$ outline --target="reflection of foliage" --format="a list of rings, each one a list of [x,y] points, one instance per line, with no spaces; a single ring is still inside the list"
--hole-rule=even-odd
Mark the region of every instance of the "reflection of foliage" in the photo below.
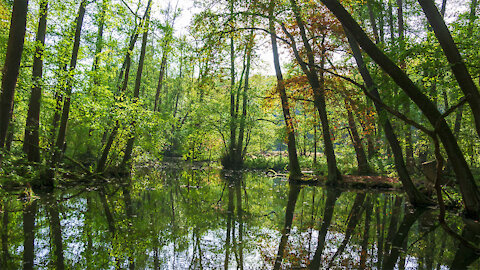
[[[257,173],[245,172],[241,175],[231,174],[188,163],[182,169],[172,164],[162,168],[137,170],[131,179],[96,190],[97,187],[86,189],[79,187],[56,192],[55,196],[60,214],[66,267],[76,269],[94,268],[99,269],[120,267],[125,269],[133,261],[136,268],[152,268],[155,262],[166,268],[172,267],[173,260],[176,268],[219,268],[224,264],[227,220],[232,219],[231,227],[230,266],[235,266],[239,252],[243,252],[244,262],[265,268],[271,268],[277,252],[279,240],[284,228],[288,189],[285,179],[277,178],[273,179]],[[324,220],[327,193],[323,188],[306,186],[300,190],[293,215],[293,226],[287,242],[282,265],[286,268],[308,267],[317,247],[318,234]],[[427,266],[431,263],[447,265],[454,259],[458,244],[435,224],[435,212],[423,214],[408,232],[406,255]],[[406,214],[403,206],[394,204],[395,194],[384,193],[376,194],[368,193],[371,199],[371,211],[366,262],[368,267],[376,265],[376,250],[378,243],[378,230],[383,231],[385,245],[393,215],[398,212],[395,225],[398,229]],[[8,237],[8,246],[14,266],[21,266],[23,241],[22,228],[22,210],[25,206],[15,195],[0,190],[1,218],[8,209],[8,226],[0,227],[2,234],[6,230]],[[326,266],[344,238],[346,228],[356,192],[343,192],[336,201],[333,216],[326,239],[322,261]],[[45,209],[52,204],[39,195],[40,199],[35,224],[36,237],[35,244],[39,265],[46,266],[52,262],[49,222],[51,217]],[[336,259],[334,267],[357,268],[364,236],[366,211],[362,211],[361,217],[344,252]],[[463,229],[463,222],[456,215],[448,215],[447,222],[459,232]],[[242,210],[241,221],[243,226],[241,233],[237,202],[237,194],[241,195]],[[111,212],[114,224],[109,224],[105,211],[106,207]],[[229,199],[233,199],[233,212],[229,212]],[[102,202],[101,193],[105,194],[106,204]],[[242,244],[238,241],[242,232]],[[434,250],[427,254],[425,250]]]

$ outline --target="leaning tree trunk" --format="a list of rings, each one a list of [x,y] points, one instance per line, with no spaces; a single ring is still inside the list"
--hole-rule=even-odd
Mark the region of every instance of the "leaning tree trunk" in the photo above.
[[[124,60],[117,80],[117,95],[123,95],[126,91],[130,73],[131,61],[131,54],[134,49],[137,40],[139,35],[139,29],[144,20],[140,20],[140,25],[136,25],[134,30],[130,38]],[[105,131],[103,137],[108,140],[102,151],[100,158],[97,163],[96,172],[101,173],[105,170],[105,166],[107,161],[110,150],[117,135],[120,124],[119,125],[118,120],[115,126],[108,136],[107,135],[108,131]],[[147,14],[145,13],[143,18],[145,18]]]
[[[56,166],[57,162],[59,162],[64,148],[65,140],[70,109],[71,96],[73,88],[73,78],[67,78],[67,83],[65,92],[66,94],[64,101],[62,113],[57,139],[55,144],[55,148],[53,152],[52,163],[52,167]],[[87,0],[82,0],[79,9],[76,21],[76,28],[75,32],[74,41],[68,76],[72,76],[77,64],[78,54],[80,46],[81,32],[83,24]]]
[[[374,44],[359,25],[337,0],[321,0],[327,7],[351,33],[352,35],[367,54],[380,66],[409,97],[420,109],[429,121],[432,126],[436,127],[436,131],[445,149],[450,160],[457,179],[468,216],[474,218],[480,217],[480,195],[471,171],[463,155],[451,130],[442,116],[431,100],[416,86],[410,78],[381,51]]]
[[[42,91],[43,58],[44,54],[45,39],[47,23],[47,16],[48,0],[42,0],[40,7],[40,18],[39,20],[36,38],[36,48],[33,61],[32,80],[33,82],[26,121],[26,123],[23,150],[27,155],[27,159],[31,162],[40,162],[39,135],[39,126],[40,110]]]
[[[430,203],[426,196],[419,192],[413,183],[411,179],[404,161],[402,149],[392,126],[386,113],[378,103],[374,102],[380,121],[385,133],[388,142],[393,152],[395,167],[404,188],[408,196],[411,203],[415,205],[421,205],[430,204]],[[378,90],[366,66],[362,55],[357,43],[349,31],[344,28],[350,46],[357,64],[360,73],[367,88],[370,89],[370,93],[379,99],[380,97]]]
[[[28,0],[15,0],[13,4],[13,9],[11,19],[7,49],[4,66],[2,72],[2,82],[0,98],[0,151],[4,148],[8,130],[8,127],[11,119],[14,102],[14,96],[23,50],[28,8]],[[1,152],[0,154],[0,161],[1,159]]]
[[[480,137],[480,94],[466,66],[442,16],[437,9],[434,2],[431,0],[418,0],[438,40],[449,63],[453,73],[463,93],[464,93],[472,111],[478,136]]]
[[[133,101],[138,102],[140,90],[142,76],[145,58],[147,42],[148,38],[148,33],[150,20],[151,4],[152,0],[149,0],[147,7],[145,21],[143,29],[142,44],[137,72],[136,77],[135,86],[133,96]],[[130,137],[127,141],[127,145],[126,146],[124,156],[121,165],[121,169],[129,169],[131,165],[131,159],[135,137],[135,124],[133,121],[132,126],[132,133]]]
[[[275,27],[274,22],[274,12],[275,0],[271,0],[269,10],[269,28],[271,39],[272,49],[274,61],[274,65],[277,79],[277,90],[280,96],[283,113],[286,127],[287,135],[287,141],[289,161],[289,170],[291,178],[298,178],[302,176],[297,154],[295,138],[295,132],[292,118],[290,112],[290,108],[286,92],[282,73],[280,64],[277,44]]]

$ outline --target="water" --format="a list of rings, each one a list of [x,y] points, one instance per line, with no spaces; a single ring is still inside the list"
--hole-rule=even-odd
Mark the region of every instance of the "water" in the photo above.
[[[165,166],[157,169],[139,169],[131,179],[123,179],[96,185],[57,189],[53,194],[36,194],[38,199],[27,201],[17,192],[1,192],[1,269],[19,269],[31,266],[35,269],[278,269],[464,269],[480,269],[478,256],[449,235],[437,222],[437,212],[432,210],[412,210],[406,206],[404,194],[374,191],[370,192],[342,191],[320,187],[292,185],[285,179],[268,177],[260,172],[227,173],[217,169]],[[478,236],[457,215],[449,214],[446,219],[453,230],[471,241],[480,242]]]

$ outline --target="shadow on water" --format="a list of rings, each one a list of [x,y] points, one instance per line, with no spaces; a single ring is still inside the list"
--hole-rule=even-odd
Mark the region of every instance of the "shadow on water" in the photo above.
[[[408,208],[402,194],[393,193],[340,191],[332,188],[299,185],[280,178],[270,178],[261,173],[222,171],[209,168],[183,168],[167,166],[160,169],[146,170],[126,179],[117,179],[107,184],[61,189],[27,198],[19,193],[1,191],[0,196],[0,228],[1,248],[0,261],[1,269],[469,269],[480,269],[478,255],[448,234],[438,224],[436,211]],[[474,243],[480,243],[478,224],[466,222],[452,213],[447,219],[451,228]]]

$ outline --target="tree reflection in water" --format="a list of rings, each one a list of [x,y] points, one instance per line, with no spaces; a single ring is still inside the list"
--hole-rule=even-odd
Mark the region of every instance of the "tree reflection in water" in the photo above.
[[[438,224],[436,211],[408,208],[401,193],[339,191],[335,189],[289,183],[286,179],[265,177],[262,173],[218,171],[213,169],[168,167],[161,169],[140,171],[128,179],[117,179],[106,185],[71,188],[45,194],[38,194],[38,200],[18,200],[19,193],[5,191],[1,195],[1,269],[72,269],[253,269],[321,269],[336,268],[359,269],[467,269],[480,269],[478,255],[451,237]],[[475,243],[480,243],[478,230],[473,222],[466,222],[451,213],[447,218],[451,228],[458,228],[457,233]]]

